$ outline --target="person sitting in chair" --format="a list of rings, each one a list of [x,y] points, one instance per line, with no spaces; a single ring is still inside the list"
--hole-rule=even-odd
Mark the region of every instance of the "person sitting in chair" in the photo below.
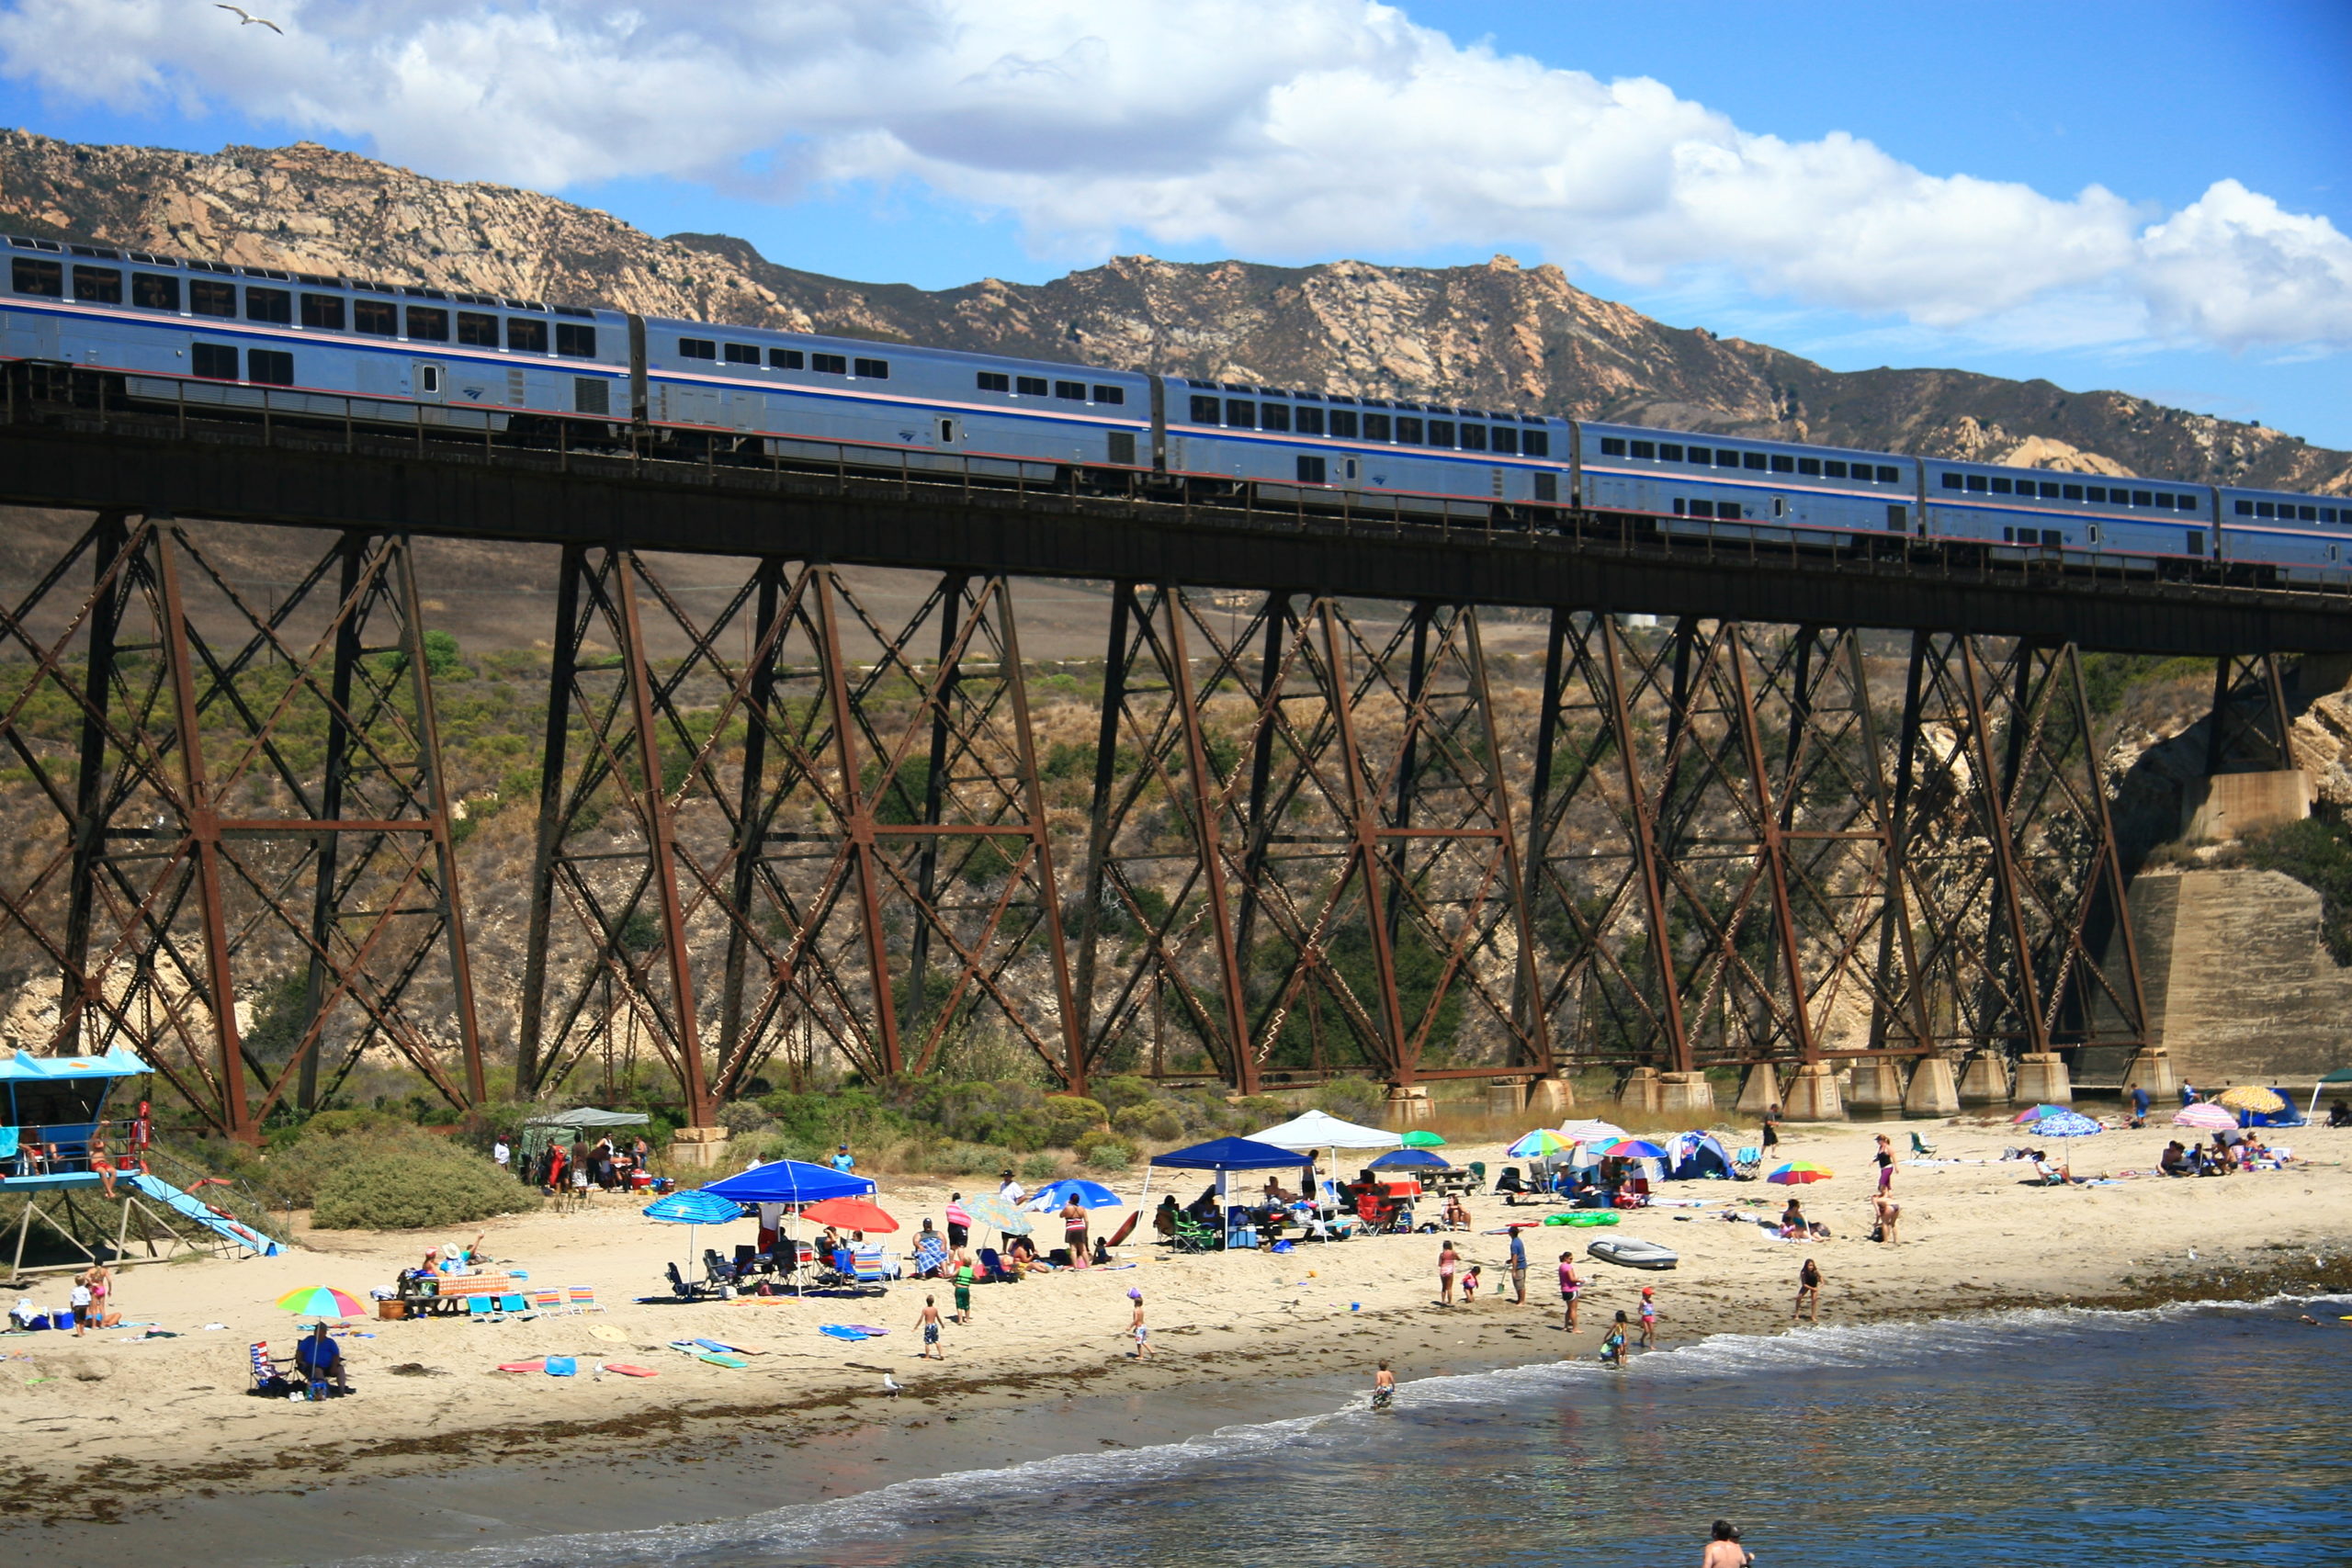
[[[2326,1125],[2332,1128],[2352,1127],[2352,1106],[2340,1098],[2331,1102],[2328,1120]]]
[[[1446,1198],[1442,1224],[1447,1230],[1468,1230],[1472,1227],[1470,1216],[1458,1193],[1449,1193]]]
[[[1155,1233],[1164,1238],[1171,1238],[1176,1235],[1179,1216],[1182,1212],[1173,1194],[1166,1194],[1161,1203],[1155,1211],[1153,1219]]]
[[[295,1358],[298,1370],[312,1383],[329,1382],[336,1393],[348,1393],[349,1388],[340,1348],[328,1336],[328,1325],[321,1321],[314,1325],[311,1336],[297,1344]]]

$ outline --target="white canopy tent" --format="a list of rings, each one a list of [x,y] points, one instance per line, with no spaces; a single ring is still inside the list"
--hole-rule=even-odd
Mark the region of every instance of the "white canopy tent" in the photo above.
[[[1400,1134],[1347,1122],[1317,1110],[1249,1136],[1252,1141],[1302,1152],[1328,1149],[1365,1149],[1388,1150],[1403,1146]]]

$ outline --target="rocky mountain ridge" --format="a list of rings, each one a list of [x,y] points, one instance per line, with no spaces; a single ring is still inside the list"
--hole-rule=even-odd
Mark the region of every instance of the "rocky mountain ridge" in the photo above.
[[[2135,397],[1932,368],[1837,372],[1769,346],[1667,326],[1577,288],[1558,268],[1498,257],[1482,266],[1412,269],[1344,261],[1303,267],[1123,257],[1034,287],[988,279],[945,291],[845,281],[778,265],[739,239],[694,233],[658,239],[604,213],[513,186],[435,180],[374,160],[311,144],[196,154],[132,146],[84,146],[16,130],[0,132],[0,228],[237,262],[617,307],[651,314],[829,333],[1341,392],[1416,397],[1679,428],[2201,482],[2242,482],[2352,494],[2352,457],[2260,426],[2177,411]]]

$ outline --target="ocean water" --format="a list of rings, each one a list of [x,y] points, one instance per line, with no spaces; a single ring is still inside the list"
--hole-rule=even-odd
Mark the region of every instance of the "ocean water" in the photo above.
[[[1729,1337],[1639,1356],[1621,1373],[1586,1360],[1408,1382],[1388,1413],[1352,1404],[1166,1444],[899,1483],[855,1497],[692,1526],[541,1541],[416,1560],[524,1568],[595,1562],[604,1568],[1135,1568],[1138,1565],[1588,1565],[1631,1568],[1696,1563],[1712,1519],[1734,1518],[1761,1568],[1966,1565],[2352,1564],[2352,1300],[2128,1312],[2031,1311],[1908,1325],[1826,1326],[1767,1337]]]

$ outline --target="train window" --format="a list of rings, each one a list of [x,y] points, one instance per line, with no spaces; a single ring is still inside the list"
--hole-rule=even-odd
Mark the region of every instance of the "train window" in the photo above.
[[[721,344],[723,361],[729,364],[758,366],[763,359],[759,345],[731,343]]]
[[[2038,487],[2040,499],[2059,499],[2061,491],[2059,484],[2050,481],[2040,481]]]
[[[74,298],[83,302],[119,304],[122,299],[122,276],[119,269],[85,266],[77,265],[73,269]]]
[[[1686,460],[1692,465],[1704,466],[1711,465],[1713,458],[1713,448],[1694,446],[1688,448]]]
[[[1190,418],[1192,423],[1203,424],[1216,424],[1219,421],[1220,400],[1213,396],[1193,395],[1190,400]]]
[[[1423,437],[1423,421],[1416,417],[1397,416],[1395,422],[1396,439],[1399,444],[1420,445]]]
[[[990,372],[978,372],[976,378],[976,385],[978,389],[999,392],[1008,392],[1011,389],[1010,378],[1006,374]],[[772,363],[775,353],[780,351],[771,351]],[[1195,399],[1193,403],[1198,404],[1202,400]]]
[[[888,379],[889,376],[888,363],[885,360],[874,358],[859,358],[854,361],[853,373],[857,378],[876,380]]]
[[[199,378],[233,381],[239,379],[239,352],[234,346],[199,343],[191,346],[191,367],[193,375]]]
[[[2099,526],[2096,524],[2088,524],[2086,527],[2087,543],[2095,546],[2100,542]]]
[[[1600,443],[1601,455],[1605,457],[1622,457],[1626,455],[1627,444],[1623,438],[1602,437]]]
[[[941,443],[952,443],[956,437],[956,422],[949,418],[940,418],[938,422],[938,437]]]
[[[1533,478],[1533,497],[1539,502],[1556,502],[1558,498],[1557,475],[1549,472],[1536,474]]]
[[[2087,500],[2092,502],[2104,504],[2107,500],[2107,492],[2103,487],[2093,486],[2087,487],[2085,493]]]
[[[1548,433],[1541,430],[1526,430],[1521,434],[1521,447],[1523,455],[1531,457],[1544,457],[1548,455]]]
[[[515,352],[544,354],[548,349],[548,322],[537,320],[510,317],[507,321],[507,347]]]
[[[1797,458],[1796,463],[1796,471],[1801,475],[1808,477],[1823,477],[1823,461],[1815,458]]]
[[[704,340],[682,337],[678,342],[678,353],[681,358],[715,360],[718,352],[715,340]],[[461,341],[470,343],[478,340],[466,333],[469,323],[486,321],[491,319],[460,313]]]
[[[417,380],[418,389],[422,394],[436,395],[442,391],[442,371],[439,366],[426,365],[417,367]]]
[[[1363,406],[1374,408],[1386,408],[1390,406],[1385,400],[1367,397],[1363,400]]]
[[[2132,492],[2132,504],[2143,507],[2153,504],[2153,494],[2148,491],[2135,491]]]
[[[1659,460],[1679,462],[1684,460],[1684,449],[1679,444],[1660,444],[1657,450]]]
[[[2152,497],[2154,504],[2161,508],[2170,509],[2173,504],[2173,496],[2167,492],[2154,492]]]
[[[2060,487],[2062,498],[2065,500],[2079,502],[2085,499],[2084,487],[2078,484],[2065,484]]]
[[[1319,435],[1325,434],[1325,411],[1318,407],[1299,407],[1292,411],[1295,427],[1300,434]]]
[[[1227,391],[1254,392],[1254,387],[1249,384],[1220,383],[1221,389]]]
[[[1435,447],[1451,448],[1454,446],[1456,427],[1453,422],[1433,420],[1427,423],[1427,445]]]
[[[1878,466],[1875,470],[1875,482],[1885,483],[1896,483],[1901,479],[1898,468],[1893,466]]]
[[[233,319],[236,313],[236,290],[233,285],[198,278],[190,280],[189,303],[192,313],[200,316]]]
[[[1228,426],[1243,428],[1253,428],[1256,423],[1256,409],[1253,403],[1245,400],[1227,399],[1224,407],[1224,423]]]
[[[254,287],[248,287],[245,291],[245,316],[250,321],[280,324],[290,324],[292,320],[292,296],[288,290]]]
[[[1977,475],[1967,475],[1964,481],[1966,490],[1973,492],[1984,492],[1989,489],[1986,476]]]
[[[2274,503],[2267,502],[2256,502],[2256,516],[2264,519],[2271,519],[2276,517],[2276,508]]]
[[[1298,390],[1290,394],[1296,400],[1306,401],[1323,401],[1322,394],[1305,390]]]
[[[1785,515],[1785,499],[1781,497],[1774,497],[1773,502],[1773,515],[1777,517]]]
[[[1690,515],[1701,517],[1713,517],[1714,513],[1714,507],[1712,502],[1705,500],[1694,500],[1690,502]]]
[[[1822,460],[1821,469],[1825,477],[1836,479],[1845,479],[1848,473],[1847,463],[1838,460]]]
[[[413,341],[442,343],[449,341],[449,311],[439,307],[409,306],[405,308],[406,336]],[[392,331],[390,316],[392,306],[370,301],[357,302],[356,315],[362,331],[389,334]],[[381,326],[366,325],[378,312],[382,312]]]
[[[177,311],[180,300],[180,284],[177,278],[145,273],[133,273],[132,277],[132,303],[146,309]]]
[[[1097,384],[1092,389],[1092,400],[1099,404],[1114,405],[1124,405],[1124,389],[1118,386]]]
[[[2319,520],[2324,523],[2335,523],[2338,521],[2338,513],[2336,509],[2324,507],[2319,509],[2320,513]]]
[[[1741,456],[1743,468],[1761,471],[1769,469],[1770,460],[1766,453],[1755,452],[1743,452]]]
[[[2298,521],[2312,522],[2317,521],[2317,510],[2314,506],[2303,505],[2297,508]]]
[[[1678,516],[1685,515],[1687,512],[1687,501],[1681,498],[1676,498],[1671,501],[1672,513]]]
[[[1793,457],[1787,455],[1774,454],[1770,457],[1770,471],[1778,473],[1793,473],[1795,466]]]
[[[610,385],[605,378],[594,377],[575,377],[574,382],[575,412],[597,415],[608,414],[610,411]]]
[[[1992,492],[2004,494],[2012,493],[2014,488],[2011,480],[2007,478],[1995,476],[1990,479],[1990,488]]]
[[[1296,477],[1299,482],[1318,485],[1327,483],[1327,459],[1320,456],[1299,455],[1296,458]]]
[[[1519,433],[1514,426],[1496,426],[1488,433],[1492,450],[1500,454],[1516,454],[1518,450],[1518,438]]]
[[[305,327],[341,331],[345,325],[345,303],[341,297],[305,293],[300,298],[302,323]]]
[[[1658,457],[1656,443],[1636,440],[1630,443],[1630,456],[1635,458],[1647,459],[1655,459]]]
[[[1340,394],[1329,394],[1327,400],[1333,403],[1353,405],[1357,400],[1353,396]]]
[[[1058,380],[1054,383],[1053,395],[1059,400],[1082,401],[1086,400],[1087,388],[1084,382]]]
[[[1369,441],[1388,441],[1391,437],[1391,416],[1385,414],[1365,413],[1363,418],[1363,438]]]
[[[1291,423],[1291,411],[1286,404],[1269,401],[1261,406],[1261,426],[1271,431],[1288,431]]]
[[[1963,478],[1956,473],[1947,472],[1939,476],[1941,488],[1957,491],[1963,488]]]
[[[456,314],[457,340],[461,344],[494,347],[498,345],[498,317],[475,312],[460,311]],[[715,358],[715,346],[707,340],[680,339],[678,351],[683,358]]]
[[[1016,377],[1014,389],[1018,395],[1045,397],[1049,392],[1049,384],[1044,378],[1025,377]]]
[[[247,379],[254,384],[290,386],[294,384],[293,355],[286,352],[254,348],[247,352]]]
[[[843,355],[813,352],[810,356],[810,367],[813,372],[823,374],[844,375],[848,373],[847,358]]]
[[[1460,426],[1459,440],[1461,447],[1465,450],[1483,451],[1487,449],[1487,432],[1485,426],[1466,423]]]
[[[559,321],[556,325],[556,352],[562,356],[592,358],[596,355],[596,328],[568,321]]]
[[[1329,434],[1335,437],[1354,438],[1358,434],[1358,414],[1351,410],[1332,409],[1329,416]]]
[[[2254,506],[2251,502],[2245,500],[2236,500],[2233,504],[2233,512],[2235,515],[2242,517],[2252,516],[2254,513]]]

